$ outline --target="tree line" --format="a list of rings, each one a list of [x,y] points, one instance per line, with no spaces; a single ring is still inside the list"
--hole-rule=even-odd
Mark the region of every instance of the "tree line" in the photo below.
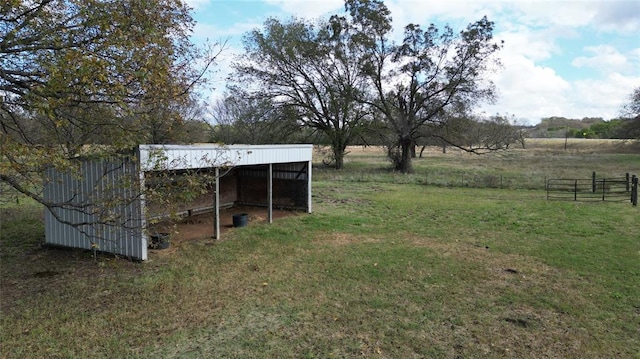
[[[381,144],[387,147],[389,156],[397,170],[412,172],[412,157],[418,144],[432,142],[459,147],[471,152],[487,151],[503,148],[509,140],[500,137],[508,123],[500,116],[480,121],[472,115],[474,107],[482,101],[494,101],[496,90],[488,75],[500,67],[497,55],[503,44],[493,39],[494,23],[484,17],[457,32],[448,26],[409,24],[405,25],[403,41],[396,43],[391,38],[391,13],[382,0],[346,0],[344,13],[317,20],[294,18],[287,20],[269,18],[263,28],[251,31],[244,38],[245,53],[234,65],[235,70],[226,97],[217,104],[213,114],[218,123],[219,136],[230,135],[229,130],[250,123],[263,128],[273,126],[279,134],[293,133],[325,142],[330,146],[335,167],[342,168],[346,146],[353,144]],[[246,118],[235,117],[229,124],[227,113],[239,110]],[[250,117],[256,108],[266,109],[258,117]],[[300,133],[295,130],[299,127],[305,128]],[[227,141],[236,139],[219,137]]]
[[[256,143],[311,142],[331,147],[331,161],[336,168],[341,169],[347,145],[377,145],[386,147],[388,156],[397,171],[411,172],[416,149],[427,145],[452,146],[476,153],[504,149],[514,144],[524,147],[526,136],[543,137],[557,136],[556,129],[561,127],[570,137],[640,137],[633,129],[633,121],[619,120],[609,122],[599,121],[587,129],[570,125],[560,125],[558,119],[543,119],[539,127],[526,127],[512,115],[500,114],[481,118],[473,112],[481,102],[495,101],[496,89],[489,76],[500,69],[498,54],[504,44],[493,39],[494,23],[483,17],[457,32],[448,26],[409,24],[405,25],[402,42],[394,42],[391,38],[391,13],[382,0],[346,0],[344,13],[317,20],[298,18],[283,19],[269,18],[261,28],[248,32],[243,39],[245,52],[236,62],[225,96],[214,105],[210,114],[216,121],[212,140],[225,143]]]
[[[194,45],[189,38],[195,24],[185,3],[175,0],[11,0],[0,3],[0,182],[46,205],[56,206],[43,198],[41,185],[45,169],[53,167],[60,171],[76,171],[81,157],[103,158],[127,156],[137,144],[154,143],[222,142],[250,144],[308,142],[327,144],[331,149],[333,166],[341,168],[348,145],[384,145],[396,170],[410,173],[417,148],[428,145],[453,146],[477,153],[506,148],[513,144],[524,145],[527,129],[517,125],[514,116],[499,114],[482,119],[473,113],[480,103],[495,101],[496,89],[489,77],[502,66],[498,56],[503,44],[493,38],[494,23],[485,16],[457,31],[449,26],[406,24],[401,42],[392,40],[391,10],[380,0],[346,0],[343,12],[319,20],[269,18],[262,27],[249,32],[244,37],[244,54],[237,60],[224,97],[208,110],[215,123],[208,123],[199,93],[225,44]],[[630,97],[620,127],[627,137],[639,138],[640,86]],[[604,130],[596,127],[591,130],[601,134]]]
[[[607,139],[629,139],[640,138],[640,125],[637,118],[627,117],[616,118],[606,121],[601,118],[593,118],[571,119],[563,117],[553,117],[543,118],[539,124],[526,129],[528,136],[534,138],[584,138]]]

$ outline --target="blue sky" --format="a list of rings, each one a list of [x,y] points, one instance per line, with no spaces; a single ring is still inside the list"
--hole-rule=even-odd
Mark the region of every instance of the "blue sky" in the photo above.
[[[633,89],[640,86],[640,0],[620,1],[613,0],[547,1],[474,1],[388,0],[384,2],[391,11],[396,39],[400,41],[402,28],[408,23],[429,24],[450,24],[456,31],[485,15],[496,24],[494,38],[506,41],[500,55],[504,67],[492,77],[499,91],[497,104],[482,106],[479,111],[490,115],[497,113],[512,115],[529,124],[537,124],[543,117],[562,116],[570,118],[601,117],[607,120],[618,116],[620,108]],[[268,17],[288,18],[294,16],[313,19],[344,11],[344,0],[185,0],[193,9],[193,16],[197,23],[193,36],[194,41],[201,42],[208,38],[212,42],[229,39],[228,47],[220,57],[213,83],[216,89],[207,95],[211,102],[220,97],[225,85],[224,81],[234,57],[242,52],[242,36],[248,31],[260,27]]]

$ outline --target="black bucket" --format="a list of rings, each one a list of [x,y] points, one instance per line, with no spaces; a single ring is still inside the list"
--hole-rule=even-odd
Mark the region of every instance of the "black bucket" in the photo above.
[[[248,222],[248,214],[244,213],[240,213],[242,214],[234,214],[233,217],[233,227],[243,227],[247,226]]]
[[[149,248],[154,249],[165,249],[169,248],[170,244],[170,234],[168,233],[157,233],[152,235],[151,234]]]

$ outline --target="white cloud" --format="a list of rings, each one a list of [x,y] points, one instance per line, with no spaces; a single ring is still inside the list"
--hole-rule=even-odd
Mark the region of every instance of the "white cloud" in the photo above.
[[[209,0],[184,0],[185,3],[191,8],[195,10],[199,9],[200,8],[204,5],[208,4],[211,1]]]
[[[512,114],[519,118],[526,118],[530,124],[537,124],[543,117],[560,116],[570,118],[601,117],[607,120],[617,117],[620,109],[626,98],[640,82],[640,75],[633,77],[625,76],[616,72],[609,73],[606,77],[599,79],[587,79],[570,82],[562,78],[551,68],[538,66],[533,62],[523,57],[516,57],[504,60],[506,69],[501,73],[497,74],[494,80],[500,91],[498,100],[495,105],[483,106],[482,110],[488,114],[501,113],[507,113]]]
[[[602,117],[606,119],[614,118],[618,116],[621,107],[627,99],[627,97],[640,82],[640,74],[634,77],[625,76],[613,71],[606,78],[600,79],[589,79],[576,81],[574,85],[574,107],[576,112],[580,114],[578,118],[585,117]]]
[[[636,0],[628,1],[616,1],[599,2],[598,12],[593,21],[600,26],[603,31],[612,31],[621,33],[636,34],[640,31],[640,2]]]
[[[194,28],[193,37],[199,40],[208,39],[215,41],[223,40],[231,37],[235,42],[240,43],[243,35],[256,28],[262,28],[263,24],[259,22],[242,22],[236,23],[231,26],[223,28],[213,24],[198,22]]]
[[[584,56],[575,58],[572,62],[572,65],[578,67],[589,67],[598,69],[604,73],[608,73],[611,71],[621,71],[625,72],[633,70],[633,65],[628,61],[627,57],[622,54],[614,47],[610,45],[599,45],[595,46],[591,46],[584,48],[585,51],[593,54],[593,56],[589,57]]]
[[[547,59],[561,51],[557,46],[551,37],[544,32],[535,32],[523,27],[506,32],[496,34],[496,38],[504,41],[504,48],[501,54],[512,55],[512,56],[519,55],[535,61],[543,60]]]
[[[537,27],[554,26],[573,27],[573,28],[589,26],[600,32],[614,32],[632,34],[640,30],[640,2],[636,0],[589,0],[567,1],[542,1],[519,2],[515,1],[509,3],[510,7],[517,13],[509,15],[513,20],[525,25]]]
[[[483,106],[482,109],[489,114],[498,113],[507,113],[512,114],[519,118],[526,118],[531,123],[537,123],[541,118],[555,115],[561,115],[565,113],[568,94],[572,85],[560,77],[553,69],[536,65],[531,59],[521,55],[513,55],[502,59],[505,68],[494,75],[493,80],[499,90],[498,102],[494,105]]]
[[[284,12],[290,15],[312,19],[318,18],[324,16],[328,13],[343,9],[344,7],[344,0],[267,0],[264,2],[279,8]]]
[[[548,27],[553,26],[576,27],[583,26],[589,24],[597,14],[598,3],[591,1],[533,1],[529,2],[510,2],[511,13],[510,16],[515,22],[528,26],[535,27]]]
[[[409,23],[415,23],[425,25],[435,22],[438,18],[446,21],[453,19],[457,22],[468,23],[479,19],[486,14],[491,19],[495,9],[499,9],[502,3],[496,2],[470,1],[427,1],[405,0],[392,0],[385,3],[390,10],[395,26],[403,27]]]

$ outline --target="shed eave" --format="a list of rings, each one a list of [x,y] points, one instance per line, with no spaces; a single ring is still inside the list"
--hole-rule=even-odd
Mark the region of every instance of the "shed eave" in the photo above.
[[[308,162],[312,160],[313,145],[309,144],[279,145],[233,145],[196,144],[192,145],[139,145],[140,166],[142,171],[167,170],[175,170],[199,168],[232,167],[239,166],[283,163]]]

